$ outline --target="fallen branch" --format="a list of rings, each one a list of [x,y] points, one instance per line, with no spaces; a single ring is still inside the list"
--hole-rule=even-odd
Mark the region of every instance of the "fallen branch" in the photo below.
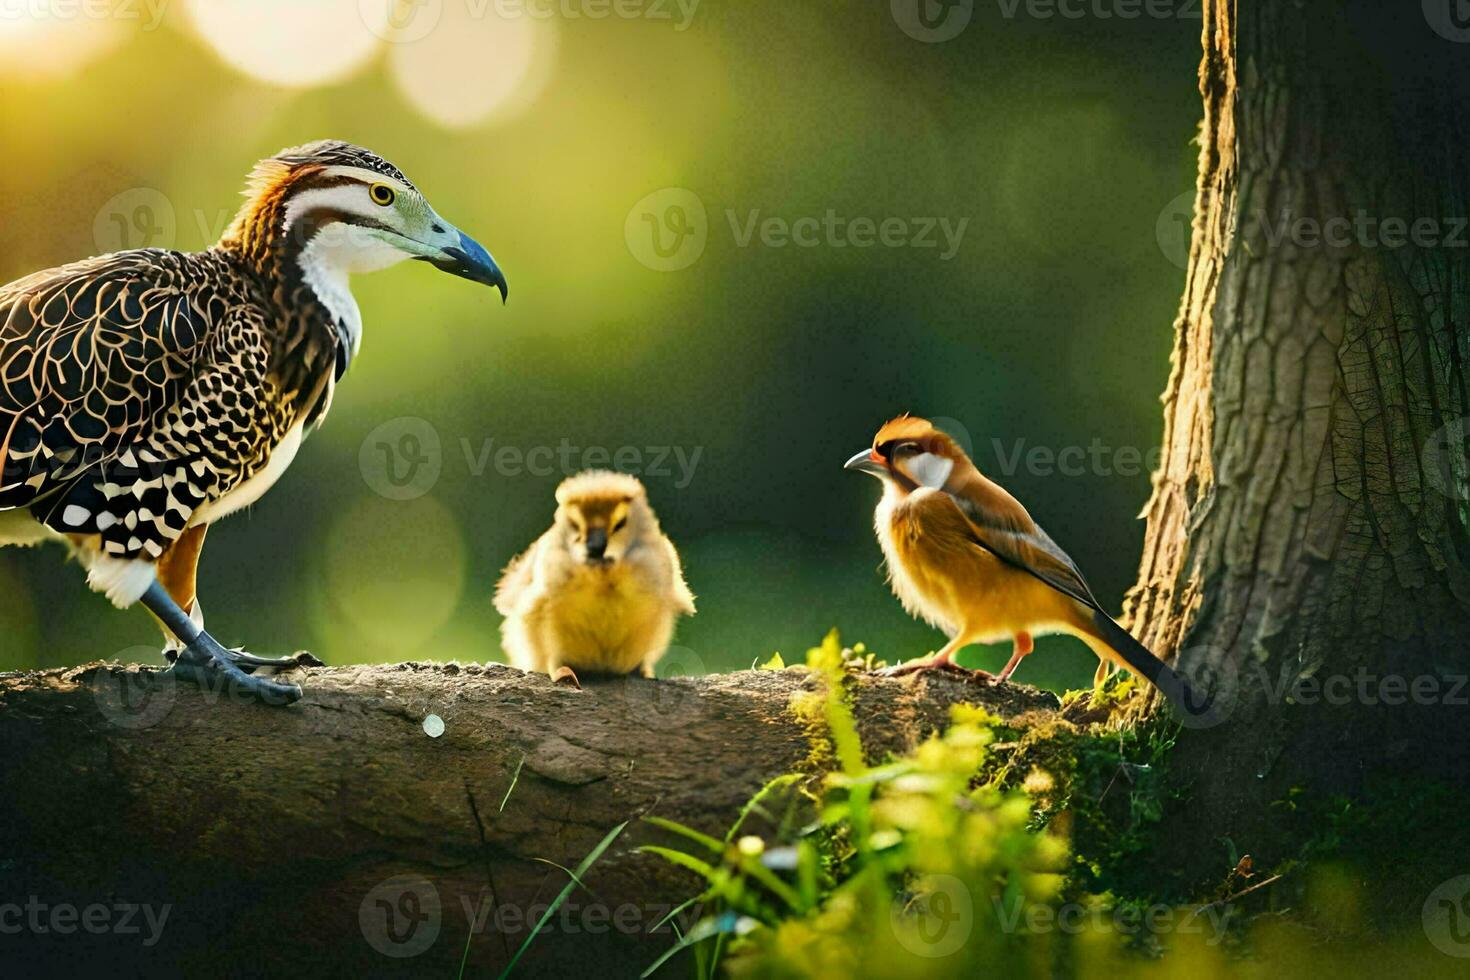
[[[791,709],[793,699],[820,692],[822,681],[800,669],[669,679],[592,679],[578,692],[503,666],[403,664],[302,671],[305,700],[283,709],[242,702],[145,667],[96,666],[0,676],[0,820],[6,846],[0,869],[0,928],[23,918],[20,934],[0,934],[6,947],[22,942],[22,963],[176,972],[241,968],[298,972],[329,961],[338,973],[406,971],[452,977],[463,956],[475,976],[503,967],[583,858],[618,824],[632,820],[535,940],[518,968],[533,973],[594,968],[599,975],[635,975],[675,939],[663,916],[695,890],[693,879],[633,849],[663,834],[636,818],[655,814],[720,835],[753,792],[778,774],[822,768],[821,732]],[[951,704],[970,701],[1006,718],[1056,707],[1055,697],[1020,685],[992,690],[937,676],[909,682],[861,676],[850,685],[865,747],[874,759],[910,748],[944,724]]]

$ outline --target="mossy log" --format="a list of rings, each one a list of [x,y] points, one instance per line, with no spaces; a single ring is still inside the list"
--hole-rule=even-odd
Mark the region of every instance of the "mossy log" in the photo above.
[[[803,669],[664,679],[593,679],[578,691],[506,667],[414,664],[300,670],[304,701],[273,708],[201,689],[155,669],[104,665],[0,676],[0,820],[6,846],[0,864],[0,947],[34,972],[78,974],[78,967],[158,974],[328,972],[452,976],[466,957],[468,976],[501,970],[579,862],[617,825],[630,822],[527,951],[517,972],[541,976],[594,968],[598,976],[635,976],[676,939],[670,927],[654,928],[672,905],[697,891],[694,878],[635,848],[667,835],[638,818],[655,814],[720,836],[757,788],[783,772],[819,772],[827,761],[821,723],[798,709],[803,694],[819,694],[824,682]],[[976,703],[1007,720],[1056,707],[1054,696],[1018,684],[997,689],[937,676],[914,681],[854,675],[849,689],[866,750],[875,759],[910,748],[944,725],[951,704]]]

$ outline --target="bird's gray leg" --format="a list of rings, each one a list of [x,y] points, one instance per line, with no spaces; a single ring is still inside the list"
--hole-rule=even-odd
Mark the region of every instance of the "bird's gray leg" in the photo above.
[[[195,623],[172,598],[162,584],[155,580],[141,598],[142,603],[186,646],[172,669],[180,675],[207,686],[213,675],[223,678],[236,688],[252,695],[269,704],[283,705],[299,700],[303,693],[298,685],[272,681],[246,673],[235,661],[233,653],[223,647]]]

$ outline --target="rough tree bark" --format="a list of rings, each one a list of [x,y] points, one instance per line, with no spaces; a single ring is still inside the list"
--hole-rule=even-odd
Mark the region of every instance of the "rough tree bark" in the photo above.
[[[754,791],[777,774],[823,769],[822,727],[792,710],[793,699],[824,686],[805,670],[746,672],[697,678],[591,680],[577,692],[503,666],[407,665],[311,670],[305,700],[285,709],[231,701],[147,668],[90,667],[0,677],[0,964],[48,972],[182,974],[453,975],[468,954],[468,976],[497,973],[565,882],[574,866],[616,825],[632,820],[523,960],[530,975],[636,976],[675,940],[669,927],[649,933],[672,903],[697,891],[695,878],[632,849],[656,835],[637,818],[657,814],[720,836]],[[1055,707],[1055,697],[1023,686],[980,688],[937,676],[914,684],[863,675],[850,688],[866,749],[874,759],[907,749],[945,725],[949,705],[970,701],[1006,718]],[[160,941],[150,947],[146,915],[131,916],[138,933],[91,935],[76,917],[58,927],[50,915],[60,906],[99,905],[170,906]],[[7,910],[35,898],[41,928],[11,929],[31,909]]]
[[[1214,0],[1205,4],[1200,165],[1191,255],[1165,404],[1164,457],[1146,513],[1148,525],[1139,578],[1128,605],[1136,635],[1215,689],[1230,709],[1220,728],[1185,733],[1174,761],[1194,778],[1193,795],[1176,816],[1163,859],[1218,874],[1225,850],[1200,843],[1225,836],[1259,856],[1285,855],[1300,840],[1273,802],[1305,789],[1313,799],[1369,794],[1374,773],[1416,771],[1453,777],[1466,758],[1462,680],[1470,660],[1470,532],[1466,456],[1470,234],[1466,228],[1470,162],[1470,31],[1420,5],[1331,0]]]

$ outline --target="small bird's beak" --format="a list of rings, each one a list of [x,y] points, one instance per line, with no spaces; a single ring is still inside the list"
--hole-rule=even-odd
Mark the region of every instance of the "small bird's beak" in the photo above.
[[[865,449],[852,456],[844,465],[844,469],[854,471],[862,472],[882,478],[888,474],[887,467],[881,456],[871,449]]]
[[[428,261],[442,270],[471,281],[493,286],[499,290],[503,304],[508,298],[508,285],[503,273],[489,252],[482,246],[463,232],[459,232],[457,243],[441,248],[439,255],[428,257]]]

